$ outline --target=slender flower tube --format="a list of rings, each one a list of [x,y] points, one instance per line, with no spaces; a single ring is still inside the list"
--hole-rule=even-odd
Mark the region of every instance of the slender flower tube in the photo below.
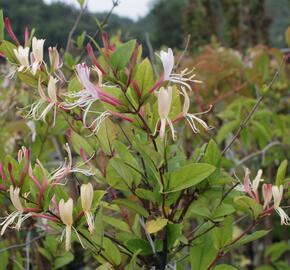
[[[160,138],[163,139],[165,135],[166,125],[167,122],[169,126],[170,127],[173,139],[175,139],[175,133],[173,125],[171,121],[168,116],[169,116],[171,106],[172,98],[172,87],[169,87],[166,89],[162,87],[156,94],[157,95],[158,107],[158,111],[160,119]],[[157,131],[157,129],[159,121],[157,121],[155,129],[155,134]]]
[[[91,212],[91,207],[92,205],[94,192],[93,187],[91,183],[87,183],[89,184],[83,184],[81,187],[81,200],[82,208],[84,212],[87,222],[89,230],[92,233],[94,230],[94,218]]]
[[[286,213],[280,206],[281,200],[282,202],[283,194],[283,185],[279,185],[281,186],[272,186],[272,190],[274,202],[274,208],[276,212],[277,212],[280,217],[281,221],[281,225],[290,225],[290,218]]]
[[[66,225],[65,234],[66,235],[65,246],[66,251],[69,251],[71,248],[71,233],[73,221],[73,215],[72,217],[73,211],[73,202],[72,198],[70,198],[65,202],[62,198],[59,202],[59,210],[61,221]]]
[[[24,70],[25,68],[29,68],[29,47],[22,48],[24,47],[20,46],[16,49],[13,49],[13,51],[16,57],[20,64],[20,67],[17,69],[20,71]]]
[[[196,116],[198,115],[202,115],[208,113],[212,108],[212,106],[207,110],[203,112],[193,114],[189,113],[188,113],[190,106],[190,100],[188,95],[184,87],[181,87],[182,91],[180,93],[184,96],[184,100],[183,109],[182,113],[184,117],[188,122],[190,126],[194,133],[199,133],[200,131],[196,126],[195,122],[199,123],[206,131],[210,130],[214,127],[208,125],[204,120],[203,120]]]

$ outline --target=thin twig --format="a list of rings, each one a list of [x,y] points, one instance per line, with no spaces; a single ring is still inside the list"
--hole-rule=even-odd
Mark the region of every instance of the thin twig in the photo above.
[[[72,40],[72,38],[79,24],[83,14],[84,14],[85,10],[86,10],[87,4],[83,7],[82,5],[80,11],[76,20],[72,28],[69,33],[67,40],[67,42],[65,52],[66,54],[69,51]]]
[[[99,33],[101,29],[102,32],[102,27],[103,29],[109,19],[114,9],[118,6],[120,2],[117,0],[112,0],[112,6],[111,8],[106,15],[104,19],[99,26],[99,27],[94,33],[91,37],[93,40]],[[86,48],[84,48],[81,53],[79,58],[81,63],[81,61],[86,51]]]
[[[175,69],[179,67],[180,63],[184,57],[188,49],[189,44],[191,37],[190,33],[187,37],[184,50],[182,52],[179,58],[178,59],[178,60],[175,65]]]
[[[235,169],[243,164],[247,161],[251,159],[256,156],[262,155],[266,155],[265,154],[270,148],[274,146],[282,144],[278,141],[274,141],[266,145],[263,149],[250,154],[249,155],[245,157],[236,164],[234,168]]]

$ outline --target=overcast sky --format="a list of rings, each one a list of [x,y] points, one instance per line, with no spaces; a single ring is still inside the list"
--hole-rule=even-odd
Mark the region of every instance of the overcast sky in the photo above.
[[[149,10],[150,5],[148,4],[153,1],[151,0],[119,0],[120,2],[119,6],[115,7],[114,13],[119,15],[122,16],[128,17],[135,20],[142,16],[146,15]],[[88,7],[90,11],[97,12],[104,12],[109,10],[112,6],[112,1],[110,0],[87,0],[88,2]],[[69,4],[73,5],[78,6],[78,4],[77,0],[43,0],[47,3],[56,2],[60,1]]]

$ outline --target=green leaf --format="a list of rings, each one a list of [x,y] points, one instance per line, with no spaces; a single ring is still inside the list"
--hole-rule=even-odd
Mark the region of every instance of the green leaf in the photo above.
[[[0,266],[0,270],[2,270],[9,269],[7,268],[9,255],[7,251],[4,251],[5,252],[1,252],[0,255],[0,262],[1,260]],[[0,248],[2,251],[2,249],[4,250],[6,247],[3,240],[2,240],[0,244]]]
[[[30,73],[28,72],[18,72],[17,75],[20,80],[30,86],[34,88],[37,88],[38,86],[38,82],[37,78]]]
[[[107,170],[106,179],[109,185],[115,188],[122,190],[129,190],[131,187],[134,180],[134,178],[132,174],[132,169],[128,168],[128,167],[123,161],[123,160],[117,157],[115,157],[110,159],[107,165]]]
[[[232,248],[235,247],[235,248],[248,243],[256,240],[263,237],[269,233],[271,231],[269,230],[258,230],[260,231],[256,231],[251,234],[243,236],[240,240],[233,245],[229,246]]]
[[[252,215],[254,219],[256,219],[262,211],[263,209],[262,205],[258,204],[255,200],[249,197],[245,196],[239,196],[233,199],[238,208],[243,211]]]
[[[130,233],[131,231],[128,224],[125,222],[119,219],[112,217],[107,216],[103,216],[103,221],[108,224],[114,227],[119,230],[123,231],[128,232]]]
[[[77,0],[81,8],[82,6],[83,8],[85,1],[86,0]]]
[[[121,255],[119,250],[113,242],[109,239],[105,237],[104,240],[103,245],[104,251],[106,255],[106,256],[110,261],[112,263],[117,266],[118,265],[121,263]]]
[[[71,140],[73,148],[76,153],[80,153],[80,150],[83,149],[83,150],[87,156],[91,157],[95,152],[93,148],[89,142],[86,139],[75,132],[72,132],[71,136]]]
[[[288,162],[289,161],[286,160],[282,161],[277,171],[277,173],[275,183],[278,186],[283,185],[286,173]]]
[[[167,227],[168,245],[169,248],[173,247],[176,242],[180,237],[182,234],[182,224],[168,224]]]
[[[53,269],[56,270],[54,269],[59,269],[63,267],[68,264],[74,260],[74,256],[73,254],[69,252],[70,253],[64,253],[64,255],[60,257],[57,258],[54,263]]]
[[[140,255],[144,255],[144,256],[152,254],[152,249],[148,241],[146,241],[142,239],[131,239],[127,241],[126,240],[126,245],[129,249],[131,251],[135,253],[135,252],[139,252],[141,249]]]
[[[127,42],[118,47],[115,52],[111,55],[111,62],[114,68],[118,71],[122,69],[126,66],[130,59],[133,53],[135,46],[136,42],[135,40],[131,40]]]
[[[10,42],[5,40],[4,39],[0,46],[0,52],[3,53],[8,60],[13,63],[18,63],[18,61],[13,51],[13,49],[16,49],[16,46]]]
[[[286,243],[288,242],[279,242],[277,243],[271,244],[269,247],[268,245],[266,249],[265,256],[272,258],[271,259],[271,261],[275,261],[279,259],[283,254],[289,250],[290,250],[290,246]]]
[[[117,199],[112,202],[115,204],[117,204],[123,206],[132,211],[139,214],[144,217],[147,218],[149,215],[146,209],[145,210],[142,206],[135,202],[131,201],[127,199]]]
[[[226,139],[229,134],[230,133],[236,129],[239,126],[240,122],[239,120],[234,120],[227,123],[222,125],[222,126],[219,130],[217,136],[217,142],[220,143],[225,139]]]
[[[140,167],[137,161],[124,144],[119,141],[115,140],[113,144],[114,149],[116,150],[118,154],[121,159],[125,164],[127,166],[127,170],[129,170],[130,171],[133,178],[134,183],[135,183],[137,187],[140,182],[141,178],[141,176],[139,172],[138,172],[140,169]]]
[[[213,269],[216,270],[237,270],[239,269],[230,265],[224,264],[220,264],[218,265]]]
[[[221,153],[215,141],[211,139],[207,146],[205,154],[203,159],[205,163],[208,163],[215,166],[219,166],[219,165],[221,158]]]
[[[4,39],[4,28],[5,28],[3,15],[3,11],[1,8],[0,13],[0,44]]]
[[[191,266],[191,270],[207,270],[209,266],[214,259],[218,253],[218,250],[216,250],[210,238],[209,239],[210,235],[206,235],[206,236],[200,238],[198,243],[195,244],[190,250],[190,254],[189,259]]]
[[[203,163],[192,163],[178,169],[175,171],[167,174],[166,176],[168,181],[168,185],[166,189],[166,192],[173,192],[182,190],[196,185],[207,178],[210,175],[214,172],[216,168],[213,166],[209,164]]]
[[[72,70],[73,70],[76,63],[74,58],[73,57],[70,53],[66,52],[64,55],[64,62],[66,66]]]
[[[153,87],[154,83],[154,75],[152,66],[148,58],[145,58],[138,66],[138,68],[134,79],[135,79],[143,95],[144,94],[145,94]]]
[[[219,226],[219,227],[214,228],[212,232],[213,243],[216,249],[219,250],[226,246],[228,244],[232,241],[233,227],[233,220],[232,216],[228,216]]]

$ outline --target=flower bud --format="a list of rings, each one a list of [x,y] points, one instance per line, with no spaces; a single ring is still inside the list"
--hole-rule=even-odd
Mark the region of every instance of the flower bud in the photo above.
[[[49,54],[50,64],[52,71],[54,71],[60,68],[61,66],[60,59],[58,51],[56,47],[49,47],[48,50]]]
[[[73,212],[73,201],[70,197],[65,203],[63,199],[62,198],[59,202],[59,210],[61,221],[66,225],[66,229],[65,230],[66,234],[65,247],[66,251],[70,250],[71,246],[71,232],[73,220],[72,214]]]
[[[263,207],[264,209],[269,207],[269,205],[272,199],[272,184],[263,184],[262,189],[263,196],[264,200],[264,205]]]
[[[94,231],[94,218],[91,212],[91,207],[92,205],[94,192],[93,187],[91,183],[87,183],[89,184],[83,184],[81,187],[81,202],[83,210],[84,211],[88,226],[91,233]]]
[[[91,183],[87,183],[89,184],[83,184],[81,187],[81,201],[82,207],[84,211],[84,212],[89,211],[90,211],[93,199],[93,187]]]
[[[56,93],[57,87],[56,88],[57,79],[56,79],[51,76],[50,76],[48,84],[48,95],[51,101],[51,102],[56,103],[57,101],[57,97]]]
[[[167,118],[169,114],[171,106],[172,96],[172,88],[170,87],[167,88],[169,89],[161,88],[160,90],[157,94],[158,102],[158,110],[160,118]]]

